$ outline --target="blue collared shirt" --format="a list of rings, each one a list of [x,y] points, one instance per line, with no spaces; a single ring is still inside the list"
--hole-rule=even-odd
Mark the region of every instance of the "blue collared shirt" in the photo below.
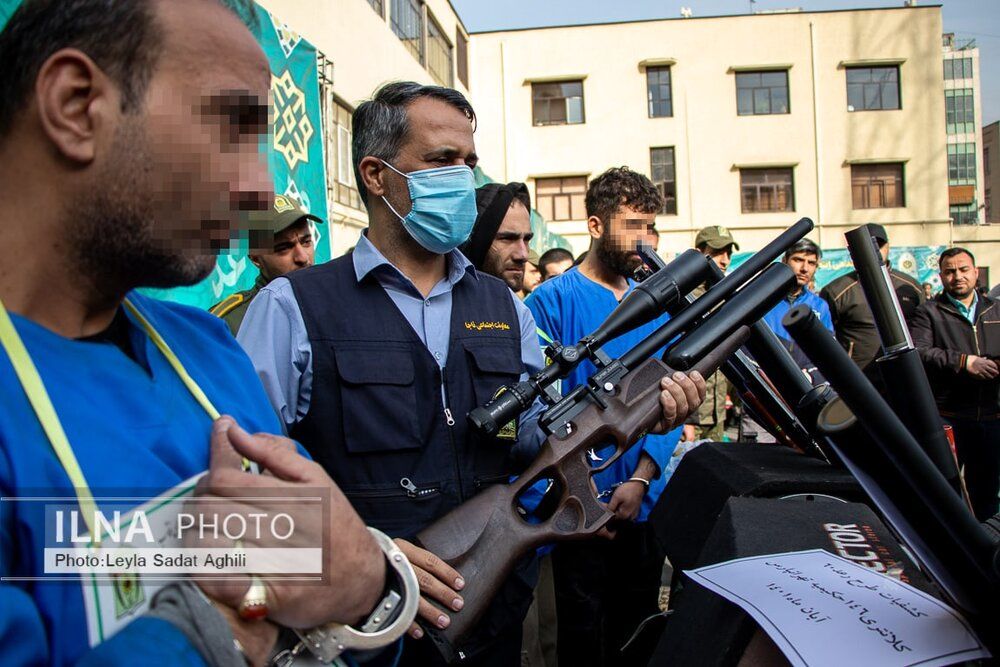
[[[309,410],[313,377],[312,370],[312,352],[304,321],[290,282],[284,278],[278,278],[262,288],[250,304],[237,336],[253,363],[275,410],[287,430],[304,418]],[[447,274],[426,297],[362,234],[352,254],[356,278],[359,282],[371,272],[438,363],[443,368],[448,357],[449,347],[453,288],[461,280],[478,280],[473,264],[456,249],[447,255]],[[543,367],[544,359],[537,343],[535,319],[525,305],[511,292],[511,298],[518,316],[521,341],[521,356],[528,373],[522,374],[522,380]],[[532,457],[545,436],[536,424],[544,405],[537,401],[521,418],[518,440],[519,454]]]
[[[973,291],[973,299],[968,307],[965,304],[946,293],[948,299],[956,308],[961,315],[963,315],[973,326],[975,323],[975,313],[978,301],[978,295]]]

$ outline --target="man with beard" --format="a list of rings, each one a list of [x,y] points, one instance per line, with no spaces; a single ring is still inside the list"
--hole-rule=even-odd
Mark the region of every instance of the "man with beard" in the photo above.
[[[1000,367],[1000,319],[996,300],[975,293],[979,273],[973,255],[964,248],[954,247],[943,252],[939,258],[940,276],[943,292],[917,309],[912,319],[911,332],[929,377],[941,415],[952,428],[958,456],[974,511],[978,519],[985,521],[997,512],[1000,487]]]
[[[234,9],[253,14],[253,3],[205,0],[25,0],[0,35],[0,241],[9,258],[0,269],[0,496],[0,604],[3,664],[263,664],[275,647],[279,623],[299,627],[364,619],[380,599],[387,569],[377,543],[324,472],[297,452],[281,431],[248,359],[221,322],[204,311],[143,297],[135,288],[192,285],[212,272],[215,256],[246,212],[267,208],[273,194],[260,146],[268,131],[270,72],[266,57]],[[242,578],[231,582],[180,582],[161,589],[139,577],[112,602],[80,579],[49,581],[43,550],[54,542],[49,504],[8,500],[40,495],[64,498],[90,528],[98,509],[109,515],[107,495],[153,498],[187,481],[198,495],[216,499],[239,492],[324,495],[330,499],[328,524],[290,507],[300,530],[311,531],[332,561],[321,587]],[[268,474],[246,475],[240,456],[267,467]],[[256,508],[255,500],[243,498],[247,512]]]
[[[616,665],[623,657],[619,650],[643,618],[656,613],[662,559],[655,557],[645,519],[659,497],[671,472],[671,456],[679,438],[680,428],[665,435],[649,435],[606,470],[592,477],[598,490],[616,516],[617,533],[613,541],[558,544],[553,555],[557,605],[559,663],[575,665]],[[635,248],[640,241],[653,243],[653,225],[661,204],[661,194],[648,178],[625,167],[610,169],[590,182],[585,201],[591,245],[583,261],[556,280],[542,282],[526,300],[541,333],[568,345],[593,332],[634,286],[631,275],[642,262]],[[664,315],[601,346],[613,358],[622,355],[669,319]],[[584,383],[596,368],[586,360],[562,381],[563,394]],[[614,448],[593,452],[593,465],[598,466]],[[646,664],[642,656],[633,653],[625,656],[629,664]]]
[[[523,291],[527,263],[530,253],[528,245],[533,237],[530,221],[530,198],[526,184],[513,182],[508,184],[490,183],[476,189],[477,218],[469,240],[459,248],[478,270],[503,280],[514,293]]]
[[[475,112],[458,90],[397,81],[381,88],[353,113],[353,159],[359,189],[371,222],[350,255],[279,278],[263,289],[251,304],[238,338],[250,355],[276,409],[290,432],[334,478],[367,523],[392,535],[414,564],[422,584],[421,620],[431,627],[446,628],[462,606],[462,574],[411,541],[422,528],[490,485],[503,482],[536,452],[543,435],[536,426],[538,410],[530,411],[498,441],[471,430],[465,415],[493,398],[499,386],[517,381],[543,365],[532,315],[504,282],[478,271],[457,248],[468,239],[477,216],[473,169],[478,160],[473,135]],[[478,626],[460,647],[467,665],[518,665],[521,623],[531,599],[534,563],[529,557],[516,569]],[[696,384],[686,377],[661,388],[665,425],[671,426],[700,400]],[[405,665],[435,665],[443,661],[416,623],[402,653]]]

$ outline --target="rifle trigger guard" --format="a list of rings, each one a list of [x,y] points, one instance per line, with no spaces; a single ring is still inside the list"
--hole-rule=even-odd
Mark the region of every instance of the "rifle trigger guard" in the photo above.
[[[384,554],[390,567],[390,573],[394,572],[397,583],[381,601],[359,630],[347,625],[331,623],[308,630],[295,630],[301,641],[289,653],[293,656],[301,653],[300,647],[304,647],[315,658],[323,663],[330,663],[342,653],[349,650],[365,651],[384,647],[400,638],[409,628],[416,616],[420,598],[419,585],[413,569],[405,555],[387,535],[373,528],[368,527]]]

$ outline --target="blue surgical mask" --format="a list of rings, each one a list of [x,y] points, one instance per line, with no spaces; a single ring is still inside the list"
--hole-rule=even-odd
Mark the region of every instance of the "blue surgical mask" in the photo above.
[[[406,230],[422,247],[435,254],[446,254],[468,240],[477,217],[474,174],[471,169],[464,165],[449,166],[415,171],[407,174],[401,172],[387,162],[383,161],[386,166],[407,179],[412,208],[405,217],[400,215],[383,195],[383,201],[401,221]]]

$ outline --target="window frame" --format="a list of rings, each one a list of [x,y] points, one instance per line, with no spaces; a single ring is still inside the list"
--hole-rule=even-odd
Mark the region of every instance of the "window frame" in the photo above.
[[[870,163],[852,164],[850,173],[852,201],[852,210],[864,210],[902,208],[906,208],[906,183],[905,179],[906,171],[904,162],[887,161]],[[871,205],[872,201],[872,188],[875,174],[863,174],[857,173],[888,167],[898,167],[899,174],[895,189],[898,194],[898,202],[887,205],[875,206]],[[885,195],[885,183],[884,179],[878,182],[882,190],[880,197],[883,202],[888,201]],[[864,187],[861,206],[860,206],[855,191],[859,187]],[[865,182],[861,183],[863,175]]]
[[[957,88],[945,90],[946,110],[946,132],[950,134],[971,133],[975,132],[975,109],[974,88]],[[959,100],[961,100],[964,119],[959,122]]]
[[[849,114],[863,111],[890,111],[902,109],[901,71],[900,65],[868,65],[850,66],[845,68],[845,79],[847,95],[847,107]],[[896,106],[886,107],[883,101],[884,90],[883,86],[888,83],[895,83]],[[895,81],[876,81],[873,73],[878,70],[893,71],[895,75]],[[867,103],[869,87],[877,87],[878,92],[879,106],[868,106]],[[866,71],[870,72],[871,81],[850,81],[852,72]],[[852,86],[861,86],[861,107],[852,104]]]
[[[533,179],[535,192],[534,208],[545,220],[553,222],[578,221],[587,219],[585,200],[588,183],[587,176],[583,175],[572,176],[537,177]],[[552,185],[558,180],[559,192],[539,193],[540,185]],[[565,202],[565,207],[568,213],[568,217],[557,217],[557,199]],[[578,181],[582,179],[582,187],[577,183],[567,184],[567,181]],[[579,208],[574,208],[574,198],[576,198]],[[567,191],[567,187],[575,187],[576,191]],[[574,217],[574,213],[578,213],[581,217]],[[547,211],[552,217],[546,216]]]
[[[973,185],[977,183],[978,172],[976,146],[974,142],[951,143],[946,147],[948,167],[948,185]]]
[[[426,24],[424,16],[424,3],[420,0],[392,0],[392,9],[389,22],[392,30],[406,49],[414,56],[421,65],[425,65],[426,59]],[[408,26],[402,25],[397,19],[402,14],[396,8],[407,6],[415,10],[419,38],[415,53],[413,45],[414,40],[410,38],[403,32]]]
[[[455,55],[457,79],[464,85],[466,89],[469,89],[468,46],[469,39],[462,31],[460,27],[456,25]]]
[[[585,98],[583,79],[569,79],[568,80],[531,82],[532,122],[532,127],[542,127],[564,125],[581,125],[586,123]],[[553,103],[561,100],[563,105],[564,120],[551,120],[551,110]],[[580,121],[570,121],[570,100],[577,99],[578,96],[579,102]],[[562,97],[546,97],[538,94],[541,88],[559,86]],[[567,96],[561,86],[578,84],[580,91],[579,95]],[[545,104],[546,112],[548,119],[543,121],[539,119],[538,109],[541,103]]]
[[[795,200],[794,167],[753,167],[749,166],[739,168],[740,176],[740,191],[741,213],[746,214],[769,213],[787,213],[796,211]],[[764,208],[760,207],[762,186],[770,185],[770,189],[774,194],[772,199],[776,202],[780,200],[779,187],[783,187],[785,183],[745,183],[745,176],[761,174],[766,177],[768,173],[777,173],[786,171],[788,175],[788,181],[787,185],[788,191],[786,198],[788,208]],[[756,187],[757,208],[747,208],[746,189],[750,187]]]
[[[426,38],[425,55],[427,71],[436,82],[442,86],[450,88],[454,88],[455,70],[455,64],[454,47],[447,37],[444,30],[428,8],[426,12]],[[439,47],[439,52],[444,54],[447,61],[447,77],[444,81],[439,77],[440,73],[432,65],[432,45]],[[432,35],[432,28],[436,31],[437,35]]]
[[[672,73],[670,64],[663,66],[652,66],[646,67],[646,85],[647,113],[649,118],[664,118],[673,117],[673,108]],[[654,100],[653,96],[654,86],[657,90],[664,85],[661,81],[654,83],[650,80],[651,74],[661,74],[665,72],[667,77],[666,84],[667,96],[665,100],[663,99]],[[654,113],[654,104],[667,104],[667,113]]]
[[[737,116],[780,115],[791,114],[790,85],[789,69],[765,69],[763,70],[748,70],[735,72],[735,83],[737,111]],[[784,74],[785,111],[774,111],[774,91],[781,90],[781,86],[764,85],[764,76],[770,74]],[[768,111],[757,112],[757,91],[767,91]],[[740,90],[751,90],[751,103],[749,111],[741,110]],[[741,77],[745,79],[751,76],[759,77],[759,85],[740,85]]]
[[[385,0],[367,0],[368,3],[378,16],[384,20],[385,18]]]
[[[658,215],[677,215],[677,182],[676,159],[676,147],[672,146],[650,147],[650,179],[660,192],[663,201]],[[669,163],[662,161],[658,162],[654,159],[658,151],[668,151],[670,159]],[[671,178],[657,178],[657,169],[667,169],[668,165],[671,173]],[[672,196],[667,198],[668,183],[672,192]]]

